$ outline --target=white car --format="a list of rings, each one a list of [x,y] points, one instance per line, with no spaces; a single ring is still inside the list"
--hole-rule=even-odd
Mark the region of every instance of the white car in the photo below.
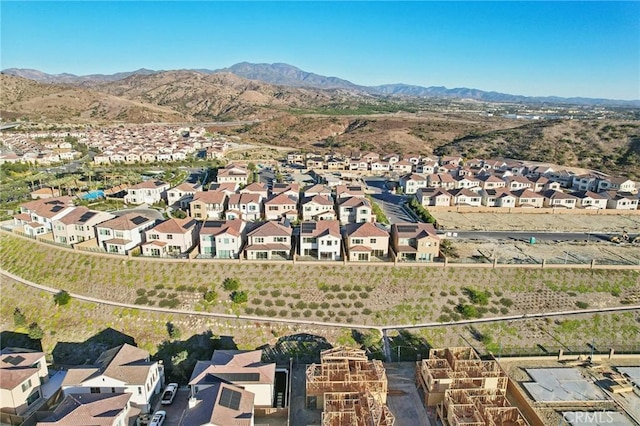
[[[161,410],[162,411],[159,411],[155,412],[149,424],[149,426],[162,426],[164,423],[166,419],[166,412]]]
[[[178,389],[178,384],[176,383],[169,383],[165,389],[165,390],[161,399],[161,404],[164,405],[168,405],[172,403],[174,399]]]

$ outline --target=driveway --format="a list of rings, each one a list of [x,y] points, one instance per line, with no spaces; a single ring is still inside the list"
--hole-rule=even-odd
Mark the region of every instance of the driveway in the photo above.
[[[168,405],[161,405],[160,401],[156,404],[154,412],[161,410],[167,411],[167,417],[163,426],[179,426],[181,423],[188,405],[188,400],[190,392],[187,386],[179,388],[172,404]]]
[[[398,195],[382,191],[384,192],[372,194],[370,195],[381,208],[391,224],[402,222],[415,222],[415,219],[408,214],[404,209],[405,196]]]

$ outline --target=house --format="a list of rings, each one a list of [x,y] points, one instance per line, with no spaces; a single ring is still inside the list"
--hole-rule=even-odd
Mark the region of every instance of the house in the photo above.
[[[387,162],[392,166],[400,161],[400,156],[397,154],[390,154],[383,156],[383,158],[382,159]]]
[[[539,176],[529,180],[531,181],[533,185],[531,189],[535,192],[541,192],[548,189],[559,189],[560,185],[558,183],[557,188],[550,188],[545,186],[550,182],[546,177],[542,176]]]
[[[514,175],[512,176],[508,176],[504,178],[506,184],[505,186],[509,191],[513,191],[522,189],[527,188],[532,188],[534,183],[524,176]]]
[[[184,413],[184,417],[181,425],[186,426],[225,426],[229,425],[238,426],[254,426],[254,401],[255,395],[241,387],[221,381],[219,381],[196,393],[189,399],[187,408]]]
[[[314,197],[304,198],[301,202],[301,212],[303,221],[312,220],[336,220],[336,215],[334,209],[334,203],[331,196],[319,195],[312,196]]]
[[[365,198],[365,190],[362,186],[356,185],[337,185],[335,188],[336,194],[336,198],[338,201],[342,198],[354,197]]]
[[[223,191],[199,191],[194,194],[193,199],[189,204],[189,216],[198,220],[219,219],[221,218],[225,210],[225,203],[227,196]]]
[[[414,165],[412,162],[406,160],[402,160],[397,162],[392,165],[392,170],[397,173],[402,174],[407,174],[412,172]]]
[[[599,180],[599,176],[592,173],[585,174],[573,176],[571,187],[576,191],[588,191],[590,192],[597,191]]]
[[[40,199],[34,200],[20,205],[20,214],[14,216],[14,223],[17,225],[23,225],[24,233],[34,236],[51,231],[53,222],[61,218],[72,211],[74,207],[71,197],[63,196],[63,197]]]
[[[473,190],[476,189],[478,193],[480,189],[480,182],[477,178],[467,175],[460,175],[454,178],[456,182],[455,184],[455,188],[465,188]]]
[[[142,253],[146,256],[160,257],[177,256],[187,253],[194,247],[197,242],[198,223],[196,219],[188,218],[180,219],[172,218],[158,224],[151,229],[145,232],[146,243],[142,244]]]
[[[419,174],[421,174],[430,175],[435,173],[438,167],[438,165],[435,161],[427,159],[423,159],[422,161],[415,166],[415,172]]]
[[[440,240],[433,225],[424,223],[398,223],[391,226],[391,237],[392,245],[398,260],[403,261],[432,262],[439,254]]]
[[[282,218],[286,218],[292,220],[296,220],[298,216],[297,204],[297,200],[283,193],[270,198],[264,202],[264,216],[266,220],[276,220]]]
[[[127,393],[131,394],[130,403],[139,408],[144,414],[152,410],[151,402],[154,395],[160,393],[164,380],[164,371],[159,361],[150,361],[149,352],[128,344],[124,344],[103,352],[93,365],[69,368],[61,386],[62,391],[65,396],[76,394],[106,394]]]
[[[558,208],[556,207],[571,209],[575,208],[577,200],[577,197],[560,191],[554,190],[546,190],[541,194],[545,197],[544,202],[544,207],[554,208]]]
[[[423,207],[436,206],[451,206],[451,195],[445,190],[437,188],[422,188],[417,191],[415,196],[417,200]]]
[[[69,213],[62,217],[52,222],[52,229],[54,241],[60,244],[66,244],[70,245],[92,239],[96,237],[95,225],[111,219],[115,217],[112,213],[91,210],[83,206],[79,207],[73,207]]]
[[[304,159],[305,157],[303,153],[297,152],[291,152],[287,154],[287,162],[290,164],[304,164]]]
[[[311,157],[307,159],[305,164],[307,169],[323,169],[324,167],[324,159],[321,157]]]
[[[208,221],[204,222],[200,230],[199,237],[199,245],[200,255],[203,257],[221,259],[237,259],[241,251],[243,240],[242,236],[247,224],[242,220],[236,218],[235,220],[219,221]]]
[[[380,155],[378,153],[372,152],[368,152],[360,157],[360,158],[361,161],[365,161],[369,164],[380,159]]]
[[[127,188],[127,193],[124,198],[125,204],[155,204],[166,198],[166,193],[171,184],[160,181],[152,180],[148,180]]]
[[[431,174],[427,176],[427,187],[441,188],[445,190],[453,189],[457,186],[457,181],[453,177],[453,176],[447,173],[440,173],[436,174]]]
[[[272,196],[283,194],[288,196],[293,199],[297,202],[299,198],[300,189],[300,185],[296,183],[273,183],[271,191]]]
[[[239,187],[238,183],[229,182],[224,183],[211,183],[209,186],[209,191],[216,191],[225,193],[229,197],[234,194],[236,194]]]
[[[299,254],[302,256],[310,256],[320,260],[341,260],[341,244],[340,223],[336,220],[326,220],[318,222],[306,221],[301,223],[300,230]]]
[[[427,188],[427,178],[422,175],[414,173],[400,176],[399,183],[403,190],[404,194],[415,194],[419,188]]]
[[[258,194],[244,193],[239,194],[234,194],[229,197],[228,204],[228,208],[224,215],[227,220],[241,219],[247,221],[252,221],[259,220],[262,215],[262,196]]]
[[[309,187],[304,190],[303,195],[305,197],[312,197],[316,195],[332,196],[332,191],[330,187],[320,184],[316,184]]]
[[[106,221],[96,225],[96,233],[98,241],[98,245],[104,248],[108,253],[123,254],[127,254],[135,247],[142,244],[144,232],[154,226],[155,220],[138,213],[127,213],[123,215]]]
[[[59,189],[47,187],[43,187],[30,193],[32,199],[36,200],[37,199],[44,199],[51,198],[60,197],[61,194]]]
[[[525,188],[511,192],[516,198],[515,206],[523,208],[542,208],[544,205],[544,196],[540,194],[535,192],[528,188]]]
[[[383,173],[387,172],[391,170],[391,166],[389,162],[383,161],[381,161],[377,160],[379,161],[374,161],[370,163],[370,167],[372,172],[379,173]]]
[[[343,225],[350,223],[375,222],[375,216],[373,212],[371,204],[368,199],[355,196],[354,197],[340,198],[337,201],[337,209],[340,222]]]
[[[506,187],[506,182],[493,174],[483,175],[478,177],[480,183],[480,187],[485,190],[490,189],[495,189],[503,187]]]
[[[185,182],[173,188],[172,188],[167,191],[167,202],[168,206],[178,207],[185,210],[189,207],[189,203],[192,201],[194,196],[196,192],[201,191],[202,187],[199,183],[191,183]]]
[[[472,206],[477,207],[481,206],[482,197],[477,193],[465,188],[458,189],[454,189],[447,192],[452,196],[452,204],[456,206]]]
[[[601,178],[598,183],[597,191],[600,192],[614,190],[619,192],[632,193],[636,193],[636,186],[635,182],[627,178],[623,177],[610,177],[608,178]]]
[[[0,422],[10,424],[13,416],[21,416],[35,404],[43,401],[41,386],[49,380],[47,364],[44,353],[14,348],[5,348],[0,353],[0,400],[2,404],[0,415]]]
[[[291,236],[292,230],[288,223],[280,223],[273,221],[269,221],[260,225],[247,235],[247,246],[245,250],[246,258],[252,260],[270,260],[289,259],[291,254],[292,242]]]
[[[262,350],[243,351],[239,350],[215,350],[210,361],[197,361],[189,382],[192,397],[205,389],[220,383],[228,383],[238,386],[255,395],[254,404],[259,407],[273,407],[275,402],[275,377],[276,363],[261,363]]]
[[[367,222],[365,223],[356,223],[345,225],[344,230],[345,246],[349,261],[370,261],[376,258],[385,258],[388,256],[389,236],[388,232],[378,227],[374,223]]]
[[[591,191],[578,191],[570,193],[577,198],[577,208],[590,209],[607,209],[607,197],[601,194],[595,193]]]
[[[442,156],[439,161],[439,165],[444,165],[451,164],[457,167],[458,166],[462,163],[463,159],[462,157],[458,156]]]
[[[36,426],[60,426],[85,425],[116,426],[137,425],[141,410],[131,405],[132,393],[92,393],[68,394],[53,411],[51,415],[36,423]]]
[[[638,197],[633,195],[634,194],[619,192],[610,191],[603,193],[607,198],[607,209],[628,210],[634,210],[638,209]]]
[[[266,199],[268,196],[268,188],[266,184],[265,184],[255,182],[248,185],[244,188],[239,191],[239,193],[244,194],[254,194],[259,195],[262,199]]]
[[[504,188],[499,188],[493,191],[497,192],[496,193],[495,204],[496,207],[511,208],[516,207],[517,197],[512,194],[508,189]],[[491,191],[493,190],[488,190]]]
[[[248,183],[248,179],[250,171],[242,167],[232,164],[230,164],[223,168],[219,169],[218,168],[216,182],[219,183],[234,183],[240,185],[245,185]]]
[[[566,170],[560,170],[556,171],[552,171],[545,176],[551,180],[560,183],[561,186],[567,188],[571,187],[571,184],[575,175],[573,172]]]

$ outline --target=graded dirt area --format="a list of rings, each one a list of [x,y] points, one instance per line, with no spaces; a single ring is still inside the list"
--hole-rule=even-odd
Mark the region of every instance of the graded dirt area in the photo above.
[[[433,211],[432,213],[442,229],[453,230],[481,230],[504,231],[535,231],[609,233],[620,233],[624,230],[631,234],[640,233],[640,215],[589,215],[567,214],[537,214],[533,213],[525,214],[503,213],[473,213],[443,212]]]

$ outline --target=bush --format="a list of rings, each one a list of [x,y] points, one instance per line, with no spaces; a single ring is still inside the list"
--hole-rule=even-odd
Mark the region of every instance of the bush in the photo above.
[[[137,298],[136,298],[134,302],[134,304],[139,305],[144,305],[149,304],[149,299],[145,296],[141,296]]]
[[[61,290],[61,291],[57,293],[53,296],[54,300],[54,303],[59,306],[63,306],[68,304],[69,303],[71,299],[71,295],[66,291],[65,290]]]
[[[354,303],[354,307],[357,308],[363,308],[364,306],[364,304],[362,302],[358,301]]]
[[[231,299],[235,304],[246,303],[248,300],[248,296],[246,292],[242,291],[234,291],[231,295]]]
[[[279,290],[272,290],[274,291],[270,291],[272,292],[270,293],[273,298],[277,298],[281,295],[281,291]]]
[[[362,293],[359,293],[360,298],[365,299],[369,298],[369,293],[365,292],[360,292]]]
[[[223,282],[223,287],[225,291],[229,291],[232,292],[238,290],[240,287],[240,283],[237,279],[233,278],[226,278]]]
[[[297,318],[300,317],[300,312],[298,311],[293,311],[292,310],[291,315],[293,318]]]
[[[39,340],[43,338],[44,334],[44,332],[40,326],[35,322],[34,322],[29,325],[28,330],[28,334],[29,338],[35,340]]]
[[[278,299],[275,301],[275,305],[280,307],[285,306],[286,302],[284,301],[286,300]]]
[[[321,308],[324,309],[328,309],[330,306],[331,305],[327,302],[322,302],[320,305]]]
[[[284,310],[280,310],[278,314],[281,317],[285,317],[287,316],[289,311],[282,309]]]
[[[479,314],[475,306],[466,304],[460,304],[456,306],[456,312],[458,312],[463,318],[467,319],[474,318],[478,318]]]
[[[206,302],[211,303],[215,301],[217,299],[218,295],[215,291],[210,289],[205,292],[203,297]]]
[[[154,286],[155,288],[155,289],[159,290],[164,289],[164,285],[162,284],[158,284]]]
[[[25,326],[26,322],[26,318],[19,308],[16,307],[13,314],[14,322],[15,327],[21,327]]]
[[[589,307],[588,303],[581,301],[576,301],[575,303],[577,307],[581,309],[585,309]]]
[[[336,296],[338,299],[343,300],[347,298],[347,294],[343,292],[341,292],[336,295]]]
[[[310,302],[309,305],[308,305],[310,309],[316,310],[319,306],[320,305],[316,302]]]
[[[319,318],[323,317],[324,313],[325,312],[321,310],[317,310],[315,313],[317,317],[321,317]]]
[[[469,299],[472,303],[482,305],[487,305],[490,293],[487,291],[482,291],[466,287],[468,288],[463,288],[463,292]]]
[[[366,308],[362,310],[362,314],[367,316],[371,314],[373,312],[368,308]]]
[[[268,299],[264,301],[264,306],[269,307],[273,306],[273,301],[269,299]]]
[[[165,307],[173,309],[177,307],[179,304],[179,300],[174,298],[175,299],[164,299],[159,302],[159,306],[161,307]]]
[[[245,309],[245,313],[248,315],[252,315],[254,312],[255,311],[254,308],[250,307],[246,307]]]
[[[307,318],[311,316],[313,312],[310,310],[308,309],[303,312],[303,316]]]
[[[136,291],[136,293],[138,296],[142,296],[146,294],[146,290],[142,288],[138,288]]]
[[[152,297],[156,295],[157,293],[157,291],[155,290],[151,290],[147,292],[147,296]]]
[[[511,299],[507,298],[501,298],[499,303],[506,307],[510,307],[513,305],[513,301]]]

